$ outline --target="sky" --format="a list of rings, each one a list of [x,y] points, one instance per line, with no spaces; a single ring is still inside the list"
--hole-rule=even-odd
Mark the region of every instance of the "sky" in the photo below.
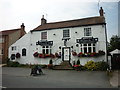
[[[48,24],[50,22],[56,22],[69,20],[78,19],[89,17],[99,16],[99,8],[102,6],[104,10],[107,26],[108,42],[112,35],[117,35],[118,33],[118,0],[114,0],[114,3],[113,0],[76,0],[0,0],[0,12],[1,10],[0,19],[0,31],[4,30],[8,30],[12,29],[19,28],[22,23],[24,23],[26,32],[28,32],[41,24],[41,19],[43,14],[47,20]]]

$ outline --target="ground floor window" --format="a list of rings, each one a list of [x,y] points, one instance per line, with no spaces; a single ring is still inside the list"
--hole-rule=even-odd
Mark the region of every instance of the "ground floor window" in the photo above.
[[[11,60],[15,60],[15,54],[11,54]]]
[[[80,51],[83,53],[91,53],[96,52],[96,44],[94,43],[84,43],[86,44],[83,43],[81,44],[80,45]]]
[[[24,47],[22,50],[22,56],[26,56],[26,49]]]
[[[51,46],[42,46],[42,53],[45,54],[51,54]]]

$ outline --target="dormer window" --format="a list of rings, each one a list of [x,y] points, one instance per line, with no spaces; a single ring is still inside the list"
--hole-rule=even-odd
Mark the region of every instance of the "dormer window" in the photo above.
[[[47,40],[47,32],[41,32],[41,40]]]
[[[84,28],[84,36],[91,36],[91,28]]]

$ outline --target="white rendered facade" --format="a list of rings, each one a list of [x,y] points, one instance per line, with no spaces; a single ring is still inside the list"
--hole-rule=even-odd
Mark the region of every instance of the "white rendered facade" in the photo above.
[[[86,64],[87,61],[92,60],[97,62],[98,61],[107,61],[106,54],[106,28],[105,24],[101,24],[99,25],[89,25],[85,26],[69,27],[62,28],[50,29],[34,31],[28,33],[15,43],[9,47],[9,58],[11,58],[11,55],[19,52],[21,55],[21,57],[20,58],[16,58],[13,60],[17,61],[22,64],[49,64],[50,57],[48,58],[42,58],[34,57],[33,55],[35,52],[42,53],[44,48],[46,49],[46,48],[50,50],[46,52],[49,54],[51,53],[55,55],[55,53],[61,53],[61,58],[52,58],[53,62],[54,65],[58,65],[62,62],[68,60],[73,66],[73,61],[77,61],[79,59],[81,64],[83,65]],[[73,51],[77,53],[77,54],[81,52],[83,53],[88,52],[92,53],[94,52],[98,53],[99,49],[100,50],[105,52],[105,55],[94,57],[83,57],[73,56],[72,53]],[[36,45],[36,44],[38,41],[42,41],[41,38],[41,33],[43,32],[47,32],[47,41],[51,41],[54,43],[50,46],[46,47],[46,46],[43,48],[44,47],[40,45]],[[98,39],[96,42],[92,43],[78,43],[76,41],[77,39],[81,39],[84,38],[96,38]],[[63,39],[63,30],[69,30],[69,37],[68,35],[69,40],[67,40],[66,45],[65,47],[65,43]],[[87,36],[85,36],[85,28],[91,28],[91,34]],[[25,49],[26,49],[26,55],[24,56],[22,56],[22,50]],[[15,46],[17,48],[14,50],[11,49]],[[87,45],[85,47],[88,49],[84,49],[84,45],[85,44]],[[70,52],[69,53],[65,53],[65,51],[66,49],[66,52]],[[94,51],[93,48],[93,47],[95,47]],[[89,49],[87,48],[92,47]],[[46,53],[45,50],[44,53]]]

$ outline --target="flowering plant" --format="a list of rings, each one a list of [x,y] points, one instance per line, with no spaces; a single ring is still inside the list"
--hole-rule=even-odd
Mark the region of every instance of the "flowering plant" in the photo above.
[[[73,51],[72,50],[72,55],[75,56],[77,56],[77,53]]]
[[[34,57],[38,57],[39,53],[37,52],[36,51],[33,55]]]
[[[16,58],[20,58],[21,54],[20,56],[20,53],[16,53]]]
[[[59,58],[61,58],[61,55],[57,53],[55,53],[55,56]]]
[[[44,54],[36,52],[32,55],[35,57],[42,58],[55,58],[55,55],[53,54]]]

